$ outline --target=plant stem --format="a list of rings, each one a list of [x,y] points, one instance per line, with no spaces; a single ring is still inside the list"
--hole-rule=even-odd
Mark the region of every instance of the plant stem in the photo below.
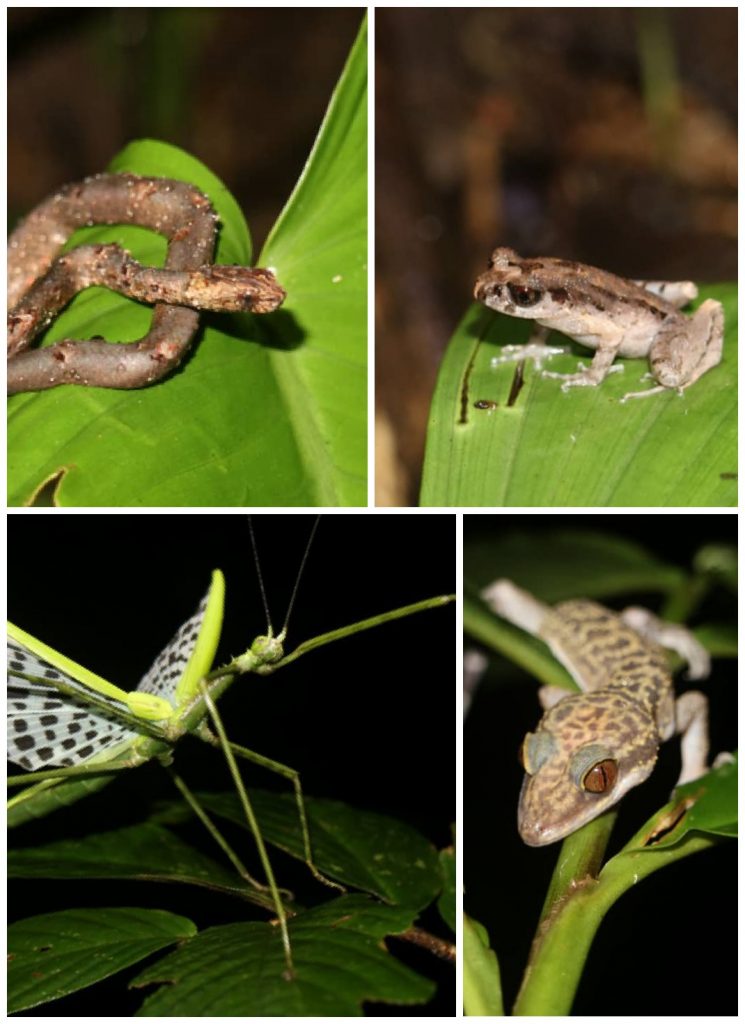
[[[605,864],[598,878],[585,877],[564,890],[564,898],[554,903],[552,913],[543,920],[534,944],[521,989],[513,1009],[515,1015],[565,1016],[569,1014],[591,944],[602,919],[619,897],[642,879],[668,864],[716,844],[716,837],[690,832],[678,843],[670,847],[652,848],[628,847]]]

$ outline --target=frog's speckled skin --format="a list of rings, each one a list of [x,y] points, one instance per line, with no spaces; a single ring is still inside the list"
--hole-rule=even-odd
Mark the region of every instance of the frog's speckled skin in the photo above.
[[[684,628],[663,623],[639,608],[619,614],[588,600],[570,600],[550,609],[508,581],[497,581],[482,596],[501,615],[545,641],[559,661],[565,666],[585,693],[569,694],[565,690],[547,686],[540,691],[541,703],[547,709],[535,733],[526,735],[522,753],[526,774],[520,797],[517,828],[527,845],[544,845],[565,837],[616,803],[629,789],[645,780],[654,768],[660,743],[677,733],[693,729],[696,740],[684,752],[683,776],[686,782],[704,772],[708,745],[706,738],[706,700],[701,693],[688,693],[678,702],[682,709],[678,716],[669,663],[658,639],[687,658],[696,677],[708,674],[708,655]],[[611,776],[604,776],[605,792],[587,791],[587,772],[595,765],[610,766]]]

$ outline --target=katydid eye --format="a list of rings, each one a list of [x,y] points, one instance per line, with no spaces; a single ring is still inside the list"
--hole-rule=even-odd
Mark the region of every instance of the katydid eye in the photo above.
[[[537,289],[529,288],[525,286],[510,284],[508,288],[511,297],[517,306],[528,307],[535,305],[542,298],[543,292]]]
[[[615,784],[618,774],[618,767],[616,761],[609,759],[605,759],[593,765],[584,776],[582,780],[582,787],[585,791],[593,793],[604,793],[609,791]]]

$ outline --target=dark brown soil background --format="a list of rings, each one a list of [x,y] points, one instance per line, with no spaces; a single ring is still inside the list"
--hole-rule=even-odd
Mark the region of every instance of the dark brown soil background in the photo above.
[[[474,281],[495,245],[510,245],[523,255],[555,255],[594,264],[631,277],[723,281],[736,277],[736,183],[737,11],[733,8],[641,9],[447,9],[386,9],[376,11],[376,164],[378,504],[416,504],[429,404],[444,347],[471,300]]]

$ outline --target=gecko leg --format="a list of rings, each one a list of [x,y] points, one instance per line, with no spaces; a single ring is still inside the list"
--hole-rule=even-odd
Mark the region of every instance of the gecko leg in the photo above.
[[[621,611],[621,619],[643,637],[679,654],[688,664],[688,679],[705,679],[710,674],[710,656],[706,649],[687,628],[679,624],[665,622],[646,609],[634,606]]]
[[[675,733],[681,735],[681,771],[676,785],[679,786],[697,779],[708,770],[707,761],[709,747],[708,724],[708,701],[705,695],[697,691],[689,691],[677,699],[675,706]]]
[[[495,613],[532,635],[539,636],[544,617],[550,612],[551,608],[508,580],[502,579],[491,584],[481,592],[481,597]]]

